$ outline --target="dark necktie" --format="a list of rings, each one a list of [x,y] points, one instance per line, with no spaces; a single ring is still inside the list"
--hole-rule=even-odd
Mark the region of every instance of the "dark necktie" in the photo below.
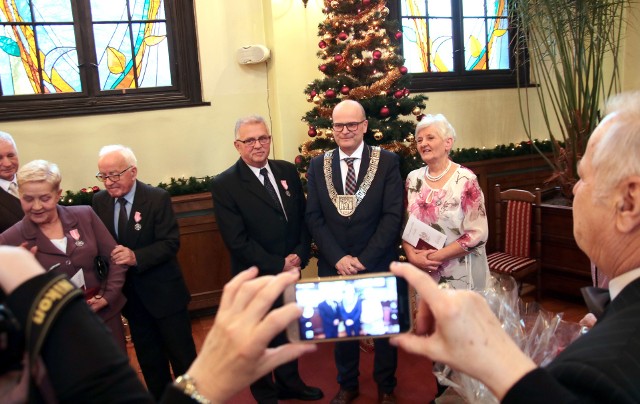
[[[600,319],[606,307],[610,302],[609,290],[607,289],[596,287],[584,287],[580,289],[585,302],[587,307],[590,313],[593,313],[596,318]]]
[[[123,245],[125,241],[126,227],[128,219],[127,214],[126,207],[126,203],[127,203],[126,199],[122,197],[118,199],[119,206],[120,204],[120,209],[118,221],[118,241]]]
[[[344,160],[348,167],[345,184],[345,195],[353,195],[356,191],[356,187],[357,183],[356,182],[355,171],[353,163],[356,158],[345,158]]]
[[[281,212],[283,212],[281,204],[275,189],[274,188],[270,180],[268,175],[268,171],[266,168],[262,168],[259,173],[263,176],[264,180],[264,185],[268,193],[273,200],[274,202]]]

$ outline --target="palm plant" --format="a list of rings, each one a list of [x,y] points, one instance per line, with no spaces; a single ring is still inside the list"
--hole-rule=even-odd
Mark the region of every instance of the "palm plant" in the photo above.
[[[584,151],[589,137],[600,119],[600,108],[607,98],[620,91],[620,68],[619,64],[621,41],[624,30],[623,15],[631,0],[512,0],[509,5],[509,12],[518,43],[527,52],[518,52],[517,63],[529,63],[532,80],[538,84],[535,88],[548,134],[554,147],[552,157],[540,152],[553,169],[554,175],[546,182],[560,185],[565,195],[570,197],[572,188],[578,178],[576,166]],[[532,132],[531,122],[532,114],[528,102],[528,87],[520,87],[520,110],[526,133],[530,140],[535,136]]]

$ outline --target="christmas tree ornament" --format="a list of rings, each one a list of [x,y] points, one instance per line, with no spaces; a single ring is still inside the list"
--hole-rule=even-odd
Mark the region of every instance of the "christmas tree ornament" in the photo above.
[[[423,119],[425,115],[423,114],[421,114],[417,116],[416,119],[417,121],[421,121]]]
[[[297,155],[294,160],[294,162],[297,166],[298,165],[302,164],[303,160],[303,156],[301,155]]]
[[[350,88],[349,87],[345,85],[346,86],[342,86],[340,90],[340,93],[344,95],[348,95],[350,90]]]
[[[357,58],[354,58],[352,61],[352,66],[354,67],[358,67],[362,65],[362,60]]]
[[[401,66],[399,69],[400,73],[403,75],[407,74],[408,73],[408,69],[404,66]]]
[[[415,138],[413,134],[411,134],[407,136],[406,140],[409,142],[414,142]]]
[[[315,137],[317,134],[317,132],[315,128],[313,127],[309,127],[308,134],[309,137]]]
[[[315,97],[317,94],[316,90],[312,90],[309,94],[311,97]]]
[[[339,6],[339,2],[336,0],[332,0],[330,4],[331,8],[335,9]]]
[[[420,115],[422,112],[421,108],[418,106],[417,106],[412,110],[412,114],[416,116]]]
[[[342,41],[344,41],[348,39],[348,35],[343,31],[338,34],[338,39]]]
[[[321,137],[324,136],[324,130],[320,129],[315,130],[317,131],[317,136]]]
[[[374,50],[372,55],[373,59],[379,60],[382,56],[382,52],[378,50]]]
[[[371,4],[371,0],[362,0],[363,7],[364,6],[369,6]]]
[[[385,104],[380,110],[380,116],[382,116],[384,118],[388,117],[390,115],[390,111],[388,107]]]
[[[398,31],[395,35],[395,39],[399,40],[401,39],[403,35],[402,32]]]
[[[382,41],[382,44],[385,45],[389,45],[390,42],[388,38],[384,38]]]
[[[325,35],[324,33],[323,40],[326,42],[330,42],[332,38],[331,34],[330,33],[326,33]]]
[[[327,47],[327,43],[323,40],[318,43],[319,48],[323,49]]]
[[[376,129],[376,130],[372,131],[375,133],[373,133],[374,139],[378,141],[382,140],[384,136],[382,132]]]
[[[398,90],[394,92],[394,97],[397,99],[399,99],[403,97],[404,95],[404,91],[402,90]]]
[[[321,103],[321,98],[317,95],[313,97],[313,102],[318,105]]]
[[[407,88],[404,88],[403,91],[405,97],[409,96],[410,92]]]
[[[380,12],[382,17],[385,18],[389,15],[389,9],[386,7],[384,7]]]
[[[313,97],[312,96],[308,96],[307,98],[307,102],[311,102],[313,101]]]
[[[328,89],[325,93],[325,97],[331,99],[336,97],[336,93],[335,90],[331,89]]]
[[[338,54],[334,56],[334,60],[338,63],[339,63],[343,60],[343,56],[339,54]]]
[[[325,72],[327,69],[327,65],[323,64],[319,66],[319,70],[322,72]]]

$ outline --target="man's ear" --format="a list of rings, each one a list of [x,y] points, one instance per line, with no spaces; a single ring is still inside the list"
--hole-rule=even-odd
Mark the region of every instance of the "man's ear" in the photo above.
[[[632,232],[640,227],[640,176],[631,176],[622,181],[618,188],[618,199],[616,213],[616,225],[619,231],[626,233]]]

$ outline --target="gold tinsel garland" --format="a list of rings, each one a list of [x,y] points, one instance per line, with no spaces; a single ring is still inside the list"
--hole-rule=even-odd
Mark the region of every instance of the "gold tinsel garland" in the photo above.
[[[371,98],[380,94],[383,90],[385,91],[389,89],[393,83],[397,81],[402,75],[399,68],[395,68],[387,73],[383,78],[374,83],[370,86],[363,86],[357,87],[351,90],[349,94],[350,97],[357,99]]]

